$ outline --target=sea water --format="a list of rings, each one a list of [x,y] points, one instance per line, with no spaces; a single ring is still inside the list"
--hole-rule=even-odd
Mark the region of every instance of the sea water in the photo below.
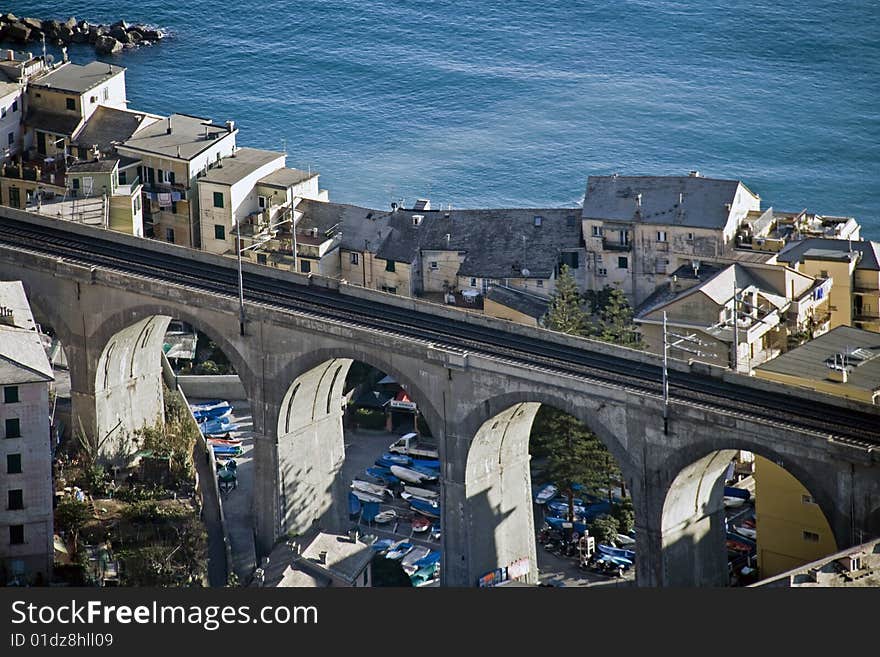
[[[854,0],[793,2],[728,0],[576,2],[507,0],[503,2],[387,0],[221,2],[148,0],[138,2],[15,0],[0,9],[38,18],[76,17],[96,22],[147,22],[167,29],[170,37],[161,44],[100,58],[126,67],[130,107],[163,114],[182,112],[238,124],[240,145],[287,151],[289,165],[319,171],[332,200],[384,208],[394,201],[429,197],[435,207],[554,207],[580,204],[589,174],[684,174],[695,169],[707,176],[737,178],[761,196],[764,207],[854,216],[864,225],[864,236],[880,240],[880,10],[875,3]],[[90,46],[71,46],[71,60],[82,63],[95,57]]]

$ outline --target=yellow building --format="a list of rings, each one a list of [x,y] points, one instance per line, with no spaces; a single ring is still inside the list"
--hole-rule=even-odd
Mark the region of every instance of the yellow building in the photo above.
[[[850,326],[880,333],[880,243],[868,241],[821,239],[809,239],[791,243],[776,256],[775,261],[789,266],[805,274],[834,279],[830,297],[831,327]]]
[[[549,299],[514,288],[497,285],[493,285],[488,290],[484,298],[483,311],[486,315],[531,326],[539,326],[549,307]]]
[[[837,546],[830,526],[824,515],[807,490],[799,481],[780,466],[760,456],[755,456],[756,496],[755,500],[758,560],[761,577],[770,577],[816,560],[837,550]]]

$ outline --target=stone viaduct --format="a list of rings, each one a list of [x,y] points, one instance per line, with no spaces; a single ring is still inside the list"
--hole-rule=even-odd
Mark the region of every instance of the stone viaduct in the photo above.
[[[576,416],[601,438],[618,462],[636,509],[637,582],[649,586],[725,585],[727,581],[722,476],[735,449],[750,450],[783,466],[806,486],[823,511],[840,549],[880,532],[880,466],[877,451],[703,407],[672,404],[668,436],[663,430],[661,398],[619,386],[534,368],[490,356],[439,348],[434,344],[295,311],[248,303],[246,335],[240,336],[237,299],[179,283],[163,282],[4,245],[0,226],[0,279],[23,280],[35,316],[55,330],[65,347],[71,375],[73,415],[89,431],[112,438],[154,421],[162,408],[161,351],[165,329],[173,317],[193,324],[220,346],[238,371],[252,406],[255,440],[255,495],[253,516],[258,555],[268,553],[275,541],[318,524],[331,529],[345,529],[347,484],[338,475],[343,459],[342,388],[351,362],[360,360],[394,376],[417,403],[439,445],[442,460],[441,493],[443,539],[442,584],[473,587],[479,575],[527,556],[535,579],[537,575],[528,450],[530,426],[540,404],[548,404]],[[571,348],[627,355],[633,364],[658,362],[654,356],[478,316],[329,281],[247,265],[246,271],[298,284],[338,286],[340,293],[375,300],[377,314],[385,303],[543,338]],[[236,267],[233,260],[70,224],[69,232],[137,246],[150,252],[191,257],[194,261]],[[677,370],[711,372],[718,377],[769,391],[783,387],[700,365],[673,364]],[[799,390],[796,395],[863,411],[865,406]],[[5,209],[0,214],[38,225],[58,223]]]

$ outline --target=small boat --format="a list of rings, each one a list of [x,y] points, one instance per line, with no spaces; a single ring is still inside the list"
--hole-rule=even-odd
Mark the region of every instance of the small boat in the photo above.
[[[430,480],[430,477],[421,472],[417,471],[413,469],[401,466],[394,465],[390,467],[391,473],[395,476],[404,481],[417,484]]]
[[[384,538],[376,541],[370,545],[371,549],[377,552],[382,552],[386,550],[391,547],[395,542],[391,539]]]
[[[222,400],[211,400],[195,404],[190,404],[190,407],[193,413],[200,412],[206,412],[214,410],[232,408],[228,401]]]
[[[428,531],[430,528],[431,524],[430,520],[426,517],[422,516],[416,516],[412,519],[411,524],[413,532],[418,533],[422,533]]]
[[[414,545],[406,541],[398,541],[389,548],[385,555],[387,559],[397,560],[401,559],[413,549]]]
[[[411,466],[417,468],[422,468],[434,471],[439,473],[440,467],[440,461],[435,459],[411,459]]]
[[[435,564],[439,564],[441,559],[441,552],[438,550],[434,550],[429,552],[426,556],[415,562],[415,565],[419,567],[423,567]]]
[[[393,509],[388,509],[377,514],[374,519],[375,523],[383,524],[388,523],[397,518],[397,512]]]
[[[212,436],[212,437],[207,438],[207,442],[211,444],[223,445],[236,446],[242,446],[242,439],[238,438],[224,438]]]
[[[242,451],[241,446],[223,445],[211,445],[213,451],[216,456],[237,456],[241,455]]]
[[[401,492],[401,498],[408,502],[412,500],[418,500],[427,504],[435,505],[438,503],[436,499],[432,498],[424,498],[407,491]]]
[[[436,579],[439,572],[439,563],[433,563],[420,568],[409,577],[414,587],[419,587],[428,585],[433,582],[436,582]]]
[[[351,484],[351,488],[357,491],[360,491],[374,495],[381,499],[386,494],[393,497],[392,493],[388,489],[383,486],[360,480],[353,480]]]
[[[389,469],[380,467],[370,467],[365,470],[366,474],[371,477],[382,481],[387,485],[395,485],[400,483],[400,479],[392,474]]]
[[[405,455],[387,452],[382,454],[380,458],[381,460],[389,462],[396,465],[408,466],[412,462],[411,458]]]
[[[438,504],[416,498],[412,498],[408,500],[408,502],[413,510],[431,518],[440,518],[440,509]]]
[[[596,549],[602,554],[611,557],[628,560],[631,566],[635,559],[635,552],[631,550],[617,548],[604,544],[599,544]]]
[[[745,504],[746,500],[741,497],[724,496],[723,500],[723,504],[725,508],[737,508]]]
[[[431,482],[436,481],[439,477],[439,472],[430,468],[414,465],[412,465],[407,468],[423,475],[424,481]]]
[[[350,492],[362,502],[375,502],[379,503],[383,502],[383,497],[378,496],[370,493],[359,490],[354,490]]]
[[[392,460],[384,458],[385,457],[381,457],[375,460],[374,465],[384,468],[389,469],[393,466],[397,466],[404,465]]]
[[[197,421],[203,421],[206,419],[217,418],[221,418],[229,416],[233,410],[231,406],[224,407],[226,408],[220,407],[207,410],[201,410],[193,411],[193,415]]]
[[[348,499],[349,509],[349,513],[350,517],[358,516],[361,512],[362,508],[362,504],[360,499],[352,492],[349,492]]]
[[[224,434],[238,429],[239,425],[231,422],[226,418],[215,418],[199,423],[199,427],[202,434],[209,435]]]
[[[618,533],[614,541],[621,547],[632,546],[636,544],[636,540],[628,535]]]
[[[414,574],[419,568],[414,564],[418,561],[427,556],[430,552],[429,548],[422,546],[414,546],[401,560],[401,564],[405,572],[409,575]]]
[[[726,497],[735,497],[743,499],[745,501],[751,500],[751,494],[749,490],[740,488],[733,486],[725,486],[723,495]]]
[[[756,540],[756,529],[743,526],[733,526],[733,531],[743,536],[752,540]]]
[[[547,484],[539,490],[535,497],[535,503],[539,505],[547,503],[555,497],[559,489],[553,484]]]
[[[418,497],[425,499],[435,499],[439,497],[439,493],[428,489],[416,487],[415,486],[405,485],[404,487],[404,491]]]

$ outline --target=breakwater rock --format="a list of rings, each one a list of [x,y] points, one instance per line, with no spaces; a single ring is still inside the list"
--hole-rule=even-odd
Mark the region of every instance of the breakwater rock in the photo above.
[[[0,42],[10,42],[18,44],[39,43],[44,39],[49,43],[59,46],[66,46],[70,44],[91,44],[99,54],[112,54],[130,48],[158,43],[166,36],[163,30],[142,24],[129,24],[124,19],[110,25],[92,23],[71,17],[64,21],[52,19],[20,18],[11,13],[0,14]]]

